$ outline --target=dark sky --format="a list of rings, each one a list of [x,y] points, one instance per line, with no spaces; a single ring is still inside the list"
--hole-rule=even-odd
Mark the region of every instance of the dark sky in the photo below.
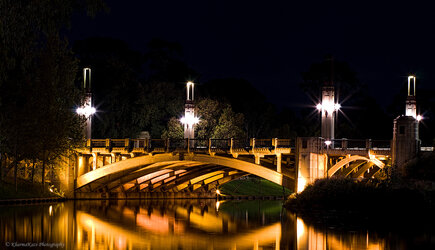
[[[434,88],[435,72],[434,73],[435,19],[433,5],[417,4],[410,0],[405,4],[397,2],[386,3],[361,1],[348,1],[343,3],[298,1],[243,1],[239,0],[201,1],[125,1],[105,0],[111,12],[98,14],[95,20],[85,16],[77,16],[73,22],[69,37],[73,40],[96,36],[103,36],[116,38],[126,41],[133,49],[145,52],[147,42],[154,38],[160,38],[181,44],[184,49],[184,57],[190,66],[202,74],[201,82],[214,78],[233,77],[244,78],[248,80],[274,103],[290,107],[310,102],[300,90],[298,86],[301,81],[301,72],[307,71],[311,63],[322,61],[325,55],[331,54],[338,60],[348,62],[353,70],[357,72],[360,80],[368,85],[370,93],[384,106],[389,104],[393,97],[406,82],[408,74],[415,74],[417,78],[417,85]]]

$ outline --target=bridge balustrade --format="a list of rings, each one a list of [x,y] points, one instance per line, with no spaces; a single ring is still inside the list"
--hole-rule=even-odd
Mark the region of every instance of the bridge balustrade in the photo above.
[[[289,148],[294,147],[294,140],[288,139],[280,139],[276,138],[268,139],[257,139],[255,138],[249,139],[181,139],[127,139],[89,139],[86,143],[86,147],[91,149],[91,151],[96,151],[102,153],[114,153],[161,152],[186,151],[187,152],[217,152],[221,151],[226,152],[233,150],[243,153],[243,152],[247,153],[254,149],[269,150],[280,148]]]
[[[295,146],[295,140],[287,139],[281,139],[275,138],[275,141],[274,146],[277,148],[294,148]]]
[[[233,139],[232,142],[231,148],[234,149],[242,149],[248,151],[252,148],[250,144],[250,139]]]
[[[230,150],[231,144],[231,139],[210,139],[210,149],[213,150],[219,149],[222,150]]]
[[[389,140],[372,140],[372,149],[383,150],[390,150],[391,145],[391,141]]]
[[[168,149],[168,145],[167,140],[163,139],[148,139],[149,144],[148,147],[148,151],[161,151],[163,152],[167,150]]]
[[[276,139],[259,139],[253,138],[250,140],[250,144],[251,148],[262,148],[273,149],[274,145],[274,140]]]
[[[97,148],[101,147],[102,148],[106,147],[106,140],[104,139],[92,139],[94,140],[89,140],[87,144],[87,146],[91,147],[95,147]]]
[[[111,142],[110,147],[113,148],[126,148],[128,149],[130,145],[130,140],[128,139],[111,139],[110,142]]]
[[[330,140],[330,144],[328,145],[326,144],[326,140],[322,138],[321,137],[322,142],[321,145],[321,149],[331,149],[354,150],[363,150],[374,149],[389,150],[390,148],[390,141],[386,140],[374,140],[368,139],[364,140],[360,139],[345,139],[347,138]]]

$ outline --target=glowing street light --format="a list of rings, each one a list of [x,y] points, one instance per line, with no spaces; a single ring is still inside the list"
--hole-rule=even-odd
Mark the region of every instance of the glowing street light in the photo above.
[[[326,140],[325,143],[328,148],[331,144],[333,142],[329,140],[328,140]]]
[[[419,115],[418,116],[417,114],[416,119],[419,123],[423,118],[423,116]]]
[[[90,106],[91,105],[86,105],[86,106],[78,108],[77,108],[76,112],[77,114],[85,116],[87,118],[88,118],[92,115],[96,113],[96,109],[95,108]]]
[[[194,83],[190,81],[189,80],[186,84],[186,95],[185,112],[184,117],[181,118],[180,121],[184,126],[184,138],[189,139],[194,139],[194,125],[198,123],[199,123],[199,119],[200,118],[195,115],[194,94]]]
[[[91,139],[91,133],[92,117],[96,112],[96,110],[92,105],[91,80],[91,69],[89,68],[84,68],[83,71],[83,90],[85,91],[85,95],[84,104],[83,106],[76,109],[76,113],[79,115],[84,116],[86,119],[86,124],[84,129],[84,133],[87,139]]]
[[[195,116],[194,117],[191,113],[187,113],[186,116],[182,117],[180,120],[181,123],[184,124],[191,126],[195,125],[195,124],[199,123],[199,118]]]
[[[317,110],[322,111],[324,111],[328,113],[328,114],[332,114],[334,111],[338,111],[341,107],[342,106],[338,103],[334,103],[336,104],[329,102],[325,101],[316,105]]]

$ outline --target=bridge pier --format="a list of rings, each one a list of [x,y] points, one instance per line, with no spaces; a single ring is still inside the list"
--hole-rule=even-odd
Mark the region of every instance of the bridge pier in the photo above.
[[[297,138],[296,147],[296,167],[297,171],[296,176],[296,188],[297,192],[301,192],[307,186],[305,185],[311,184],[317,179],[328,177],[327,176],[328,156],[320,151],[322,142],[320,138],[311,137],[309,138]]]
[[[418,121],[414,117],[410,116],[400,116],[394,120],[393,135],[393,139],[391,147],[392,155],[392,165],[398,169],[400,173],[404,174],[405,170],[404,168],[407,162],[417,156],[420,148],[420,144],[418,126]]]
[[[90,171],[90,156],[88,155],[83,155],[83,154],[78,156],[78,164],[77,177],[78,177],[87,173]]]

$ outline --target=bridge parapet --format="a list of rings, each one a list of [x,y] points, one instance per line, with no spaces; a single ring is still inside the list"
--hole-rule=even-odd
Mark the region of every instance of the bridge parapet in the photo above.
[[[239,155],[246,154],[260,154],[264,155],[281,154],[290,154],[294,140],[273,138],[271,139],[258,139],[254,138],[250,139],[189,139],[130,139],[88,139],[85,147],[77,151],[83,154],[90,154],[94,153],[107,154],[120,153],[118,154],[151,153],[186,152],[216,154],[216,153],[235,154]]]
[[[365,155],[369,156],[370,152],[377,154],[386,155],[390,155],[391,148],[390,150],[391,141],[387,140],[355,139],[345,139],[347,138],[340,139],[336,139],[329,141],[324,140],[323,138],[319,138],[320,141],[319,146],[319,152],[324,153],[330,155],[341,155],[350,154]]]

